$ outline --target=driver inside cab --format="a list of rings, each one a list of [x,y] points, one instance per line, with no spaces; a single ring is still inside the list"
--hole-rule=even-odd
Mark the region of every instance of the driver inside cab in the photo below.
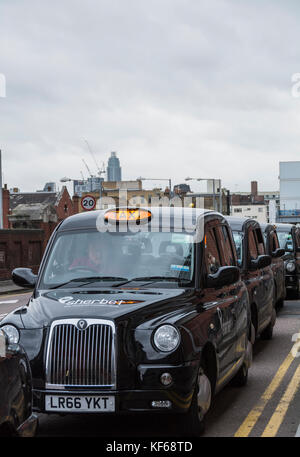
[[[87,254],[81,257],[75,258],[69,267],[69,270],[78,270],[81,268],[86,270],[90,270],[96,273],[103,273],[107,272],[108,256],[108,249],[104,247],[103,243],[98,243],[94,241],[90,240],[88,244],[87,250]]]

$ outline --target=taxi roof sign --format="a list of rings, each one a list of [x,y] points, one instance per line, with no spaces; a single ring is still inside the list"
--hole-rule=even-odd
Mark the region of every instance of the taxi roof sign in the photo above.
[[[137,208],[128,208],[124,209],[119,209],[109,210],[105,213],[104,218],[106,221],[117,222],[148,222],[151,218],[151,212],[148,210]]]

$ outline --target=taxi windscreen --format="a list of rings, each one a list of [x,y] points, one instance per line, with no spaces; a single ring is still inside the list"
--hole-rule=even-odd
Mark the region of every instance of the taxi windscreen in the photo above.
[[[193,280],[194,266],[194,254],[195,244],[193,240],[193,235],[184,233],[160,232],[115,233],[92,231],[79,231],[77,232],[67,232],[58,235],[52,247],[42,275],[39,287],[44,289],[59,287],[85,287],[81,283],[85,281],[89,284],[104,281],[124,282],[134,280],[138,281],[157,280],[181,283],[185,285]]]
[[[292,235],[290,232],[287,232],[277,231],[278,241],[279,239],[280,248],[286,249],[284,250],[287,252],[292,252],[294,248],[293,240]]]

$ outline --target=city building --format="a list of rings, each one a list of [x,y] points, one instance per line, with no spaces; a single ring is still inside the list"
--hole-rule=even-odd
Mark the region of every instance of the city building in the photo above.
[[[40,229],[44,231],[44,249],[50,236],[56,225],[62,220],[69,216],[74,214],[73,203],[67,189],[64,185],[59,192],[46,191],[30,192],[21,193],[18,189],[14,189],[16,192],[11,193],[4,189],[3,196],[3,210],[5,211],[3,219],[7,225],[5,228],[16,229]]]
[[[232,210],[231,215],[238,217],[244,217],[251,218],[256,220],[260,223],[266,223],[268,222],[267,207],[265,204],[261,205],[257,204],[255,205],[248,205],[232,206]]]
[[[278,215],[278,222],[296,223],[300,223],[300,161],[292,161],[288,162],[280,162],[279,165],[280,196],[280,209]]]
[[[73,183],[74,187],[73,188],[74,195],[82,196],[82,194],[100,191],[101,185],[103,185],[104,179],[104,178],[93,176],[88,178],[86,179],[88,180],[74,180]]]
[[[116,152],[111,152],[111,156],[108,160],[107,173],[107,181],[120,182],[122,179],[121,168],[119,159],[116,155]]]
[[[258,181],[251,181],[251,192],[234,192],[231,196],[231,214],[233,215],[245,217],[252,217],[262,223],[275,222],[276,216],[279,210],[280,202],[280,191],[258,191]]]

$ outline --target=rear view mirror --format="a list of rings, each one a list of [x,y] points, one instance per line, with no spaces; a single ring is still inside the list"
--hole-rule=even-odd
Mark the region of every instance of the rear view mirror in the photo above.
[[[240,271],[238,267],[234,266],[223,266],[225,267],[220,267],[217,272],[213,274],[209,274],[207,277],[207,284],[206,284],[208,288],[218,288],[235,283],[236,282],[240,279]]]
[[[253,270],[258,269],[262,269],[270,265],[271,263],[271,257],[268,255],[261,255],[256,258],[258,259],[252,259],[250,264],[250,268]]]
[[[12,275],[12,279],[15,284],[21,287],[32,289],[34,289],[35,286],[37,281],[37,275],[33,274],[32,270],[28,268],[17,268],[13,270]]]

